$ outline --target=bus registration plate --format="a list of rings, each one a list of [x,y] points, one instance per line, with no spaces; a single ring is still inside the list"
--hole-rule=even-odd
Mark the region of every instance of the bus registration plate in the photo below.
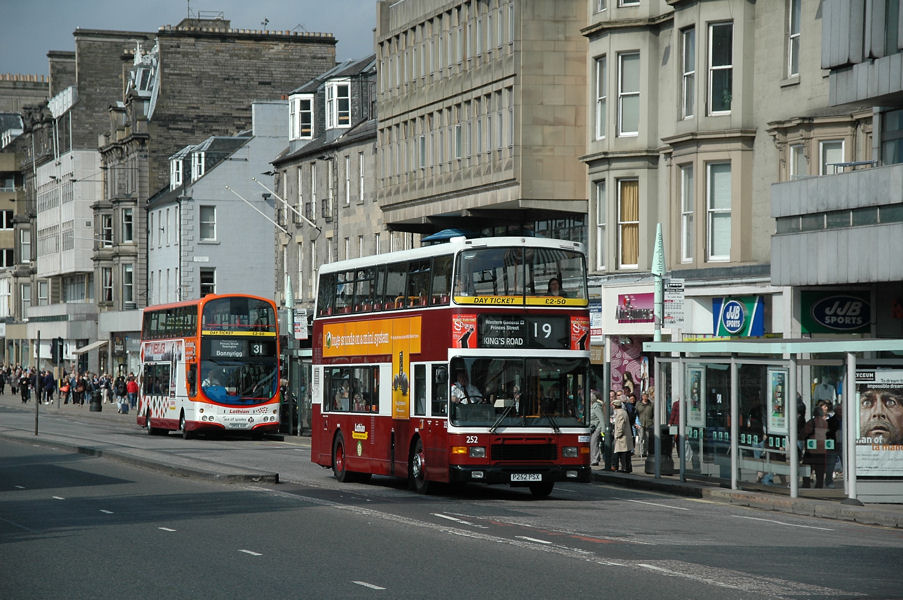
[[[539,473],[512,473],[510,481],[515,482],[542,482],[542,475]]]
[[[245,429],[250,428],[252,424],[249,420],[247,416],[238,416],[236,417],[226,417],[223,419],[224,423],[228,428],[233,429]]]

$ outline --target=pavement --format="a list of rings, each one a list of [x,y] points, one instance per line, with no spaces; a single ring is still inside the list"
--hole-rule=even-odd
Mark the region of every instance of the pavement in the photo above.
[[[0,436],[20,441],[66,448],[79,453],[119,460],[145,468],[165,471],[175,475],[231,482],[256,482],[279,483],[279,472],[262,469],[254,469],[214,460],[204,460],[191,453],[173,452],[171,448],[164,450],[148,436],[134,436],[137,426],[134,412],[118,415],[115,403],[102,404],[102,411],[91,411],[88,405],[60,405],[55,401],[50,405],[40,405],[39,414],[69,416],[84,422],[102,424],[108,427],[82,429],[78,435],[42,430],[39,436],[34,435],[34,431],[0,426]],[[634,456],[632,473],[620,473],[593,466],[594,481],[637,489],[748,507],[775,512],[854,522],[862,524],[898,528],[903,528],[903,497],[900,504],[850,504],[842,489],[799,489],[800,497],[790,498],[789,489],[782,487],[769,487],[743,482],[740,489],[732,489],[721,480],[705,478],[680,480],[679,475],[665,475],[657,479],[650,472],[653,466],[646,467],[645,459]],[[10,394],[8,387],[5,394],[0,394],[0,407],[34,414],[34,399],[27,404]],[[283,436],[271,436],[279,441]],[[284,436],[288,441],[295,436]]]

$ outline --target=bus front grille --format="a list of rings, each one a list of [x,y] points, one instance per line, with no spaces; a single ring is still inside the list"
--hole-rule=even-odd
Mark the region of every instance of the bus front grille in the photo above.
[[[557,447],[553,444],[497,444],[491,446],[491,460],[502,461],[550,460],[555,460],[557,457]]]

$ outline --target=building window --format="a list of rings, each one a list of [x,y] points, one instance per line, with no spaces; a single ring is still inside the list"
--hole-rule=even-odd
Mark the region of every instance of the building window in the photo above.
[[[134,270],[132,264],[122,264],[122,294],[123,308],[125,309],[134,307]]]
[[[192,155],[192,181],[196,181],[205,174],[205,152],[194,152]]]
[[[290,100],[289,106],[290,110],[290,139],[312,139],[313,135],[313,121],[314,99],[314,95],[304,94],[306,95],[293,96]]]
[[[20,286],[20,294],[21,316],[24,317],[26,316],[26,311],[30,308],[32,304],[31,289],[31,284],[26,283]]]
[[[732,23],[718,23],[709,25],[709,113],[713,115],[730,113],[732,100]]]
[[[132,208],[122,208],[122,243],[130,243],[134,241],[134,233],[133,210]]]
[[[350,107],[350,80],[328,81],[325,88],[326,98],[326,129],[350,127],[351,122]]]
[[[102,287],[101,292],[101,301],[109,303],[113,301],[113,287],[112,268],[108,267],[102,267],[101,272],[101,283]]]
[[[2,279],[0,282],[0,317],[8,317],[12,316],[10,309],[10,298],[11,294],[10,279]]]
[[[101,214],[101,239],[103,247],[107,248],[113,246],[113,217],[109,214]]]
[[[637,6],[640,4],[640,0],[619,0],[619,6],[623,7],[630,6]]]
[[[607,4],[606,0],[596,0],[595,7],[596,12],[600,12],[606,10],[607,6]]]
[[[316,163],[311,163],[310,168],[310,192],[311,198],[310,209],[306,211],[308,218],[312,221],[316,219],[317,187],[317,176]]]
[[[801,5],[802,0],[788,0],[787,27],[787,77],[799,76],[800,29]]]
[[[0,267],[10,267],[15,265],[14,258],[14,249],[0,249]]]
[[[14,216],[14,212],[11,210],[2,210],[0,213],[0,230],[12,230],[14,226],[13,220]]]
[[[344,176],[345,190],[344,188],[345,204],[350,206],[351,197],[350,192],[351,186],[350,181],[351,177],[350,162],[350,156],[345,154],[344,159]]]
[[[694,208],[695,202],[693,168],[692,164],[680,167],[681,203],[681,258],[682,262],[692,262],[694,254]]]
[[[682,51],[682,79],[681,102],[681,115],[684,120],[695,116],[695,28],[691,27],[681,31]]]
[[[888,111],[881,114],[881,160],[883,164],[895,164],[903,162],[903,109]]]
[[[792,179],[808,176],[809,172],[808,164],[808,160],[805,153],[805,148],[803,144],[792,144],[789,149],[790,153],[789,168],[789,177]]]
[[[30,263],[32,259],[31,254],[31,232],[28,230],[20,230],[20,234],[19,238],[20,244],[20,252],[21,262],[26,263]]]
[[[183,175],[183,164],[181,158],[181,152],[177,158],[170,161],[170,189],[175,189],[182,185]]]
[[[378,232],[374,234],[374,254],[376,255],[380,254],[380,233]]]
[[[707,167],[707,247],[707,258],[711,261],[726,261],[730,259],[731,239],[731,163],[709,163]]]
[[[618,135],[623,137],[630,136],[638,136],[640,89],[640,52],[631,52],[619,54],[619,64],[618,115]]]
[[[364,196],[365,188],[365,177],[364,152],[358,152],[358,194],[359,202],[364,202],[365,198]]]
[[[606,132],[606,116],[607,94],[607,70],[606,55],[596,59],[595,64],[595,139],[599,140],[605,138]]]
[[[216,272],[215,268],[202,268],[199,270],[200,288],[200,296],[203,297],[209,294],[216,294]]]
[[[297,247],[297,263],[296,290],[297,288],[296,300],[303,301],[303,292],[304,272],[303,265],[304,259],[303,246],[303,242],[298,242]]]
[[[844,140],[826,140],[819,142],[820,175],[835,174],[843,171],[842,163],[844,162]]]
[[[631,179],[618,181],[618,218],[619,268],[638,268],[639,239],[639,192],[637,179]]]
[[[216,207],[212,206],[201,206],[199,209],[200,213],[199,226],[199,236],[201,241],[216,241]]]
[[[49,282],[46,280],[37,281],[38,298],[37,298],[39,306],[45,306],[49,305]]]
[[[605,257],[606,231],[607,211],[605,180],[595,182],[595,243],[596,269],[601,270],[605,268]]]

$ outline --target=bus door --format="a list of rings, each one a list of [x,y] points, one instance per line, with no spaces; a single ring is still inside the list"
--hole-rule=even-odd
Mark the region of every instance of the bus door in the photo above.
[[[447,478],[448,469],[447,446],[447,417],[449,385],[447,365],[443,363],[411,364],[414,377],[411,417],[420,432],[426,456],[428,477],[434,480]]]

